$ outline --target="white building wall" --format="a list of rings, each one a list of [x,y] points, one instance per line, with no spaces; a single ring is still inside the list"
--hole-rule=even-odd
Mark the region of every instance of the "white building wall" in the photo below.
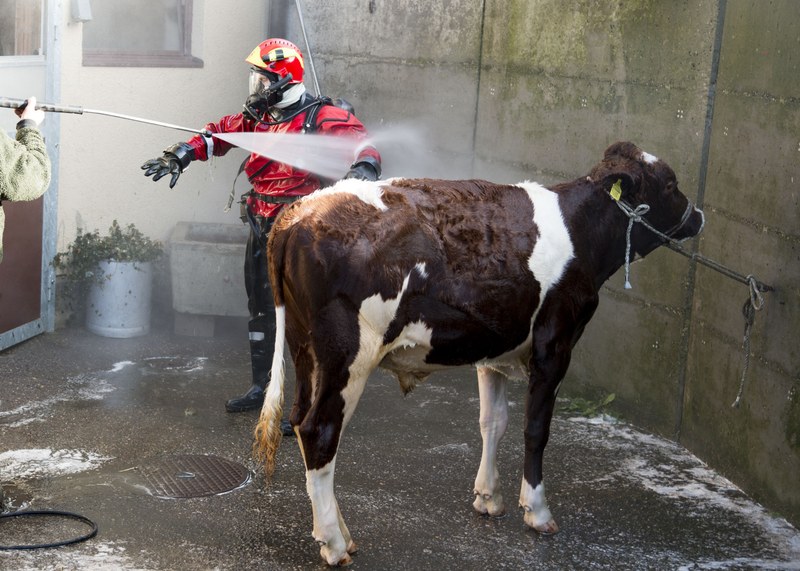
[[[165,240],[177,221],[239,223],[237,205],[228,214],[223,211],[232,182],[245,153],[234,148],[226,157],[192,165],[170,191],[167,178],[154,183],[143,175],[140,165],[148,159],[160,156],[164,148],[191,137],[191,133],[93,114],[75,115],[59,115],[61,122],[59,195],[58,200],[58,250],[62,251],[74,238],[79,227],[85,231],[106,230],[115,218],[123,225],[133,223],[149,237]],[[61,103],[146,118],[198,129],[222,116],[239,111],[247,95],[248,65],[243,60],[264,37],[268,0],[238,0],[224,3],[205,0],[194,0],[193,53],[205,62],[202,68],[82,67],[82,40],[83,24],[70,22],[68,9],[64,10]],[[236,196],[248,188],[240,178]]]

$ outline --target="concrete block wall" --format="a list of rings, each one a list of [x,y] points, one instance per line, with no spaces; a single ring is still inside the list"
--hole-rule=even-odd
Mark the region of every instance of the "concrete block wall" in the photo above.
[[[800,283],[798,205],[800,142],[800,3],[787,0],[454,0],[432,4],[421,0],[321,0],[301,3],[323,93],[347,98],[373,133],[410,125],[418,134],[411,146],[382,145],[385,175],[475,177],[510,183],[528,179],[546,184],[583,175],[600,159],[607,145],[628,139],[668,162],[676,171],[682,191],[706,209],[707,227],[697,247],[705,255],[775,286],[753,327],[750,366],[743,405],[732,410],[743,362],[741,309],[748,288],[664,249],[632,267],[633,290],[624,291],[620,272],[603,287],[601,305],[575,351],[563,391],[593,397],[615,392],[614,411],[641,426],[679,441],[769,507],[800,525],[800,362],[796,337],[800,328]],[[270,35],[285,35],[305,48],[293,1],[271,1]]]
[[[699,246],[703,253],[726,264],[752,273],[777,289],[766,296],[765,308],[756,315],[752,334],[750,366],[741,407],[732,410],[743,362],[742,339],[744,322],[739,309],[747,295],[740,286],[704,268],[698,269],[693,293],[684,408],[680,433],[682,443],[779,513],[784,514],[797,525],[800,517],[800,322],[800,4],[791,0],[762,2],[738,0],[726,2],[704,199],[708,228]]]

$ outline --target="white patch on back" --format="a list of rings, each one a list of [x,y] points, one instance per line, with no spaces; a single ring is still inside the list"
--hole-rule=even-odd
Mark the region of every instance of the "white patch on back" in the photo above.
[[[339,193],[347,193],[355,196],[362,201],[382,211],[388,210],[388,208],[382,200],[382,183],[371,181],[367,181],[356,179],[345,179],[337,182],[333,186],[318,190],[306,196],[303,201],[313,200],[318,197]]]
[[[560,280],[567,265],[574,256],[574,249],[558,203],[558,196],[544,187],[536,183],[525,182],[518,185],[527,192],[534,206],[534,215],[533,220],[540,232],[529,259],[529,266],[534,276],[541,286],[540,307],[548,291]]]
[[[643,161],[649,164],[653,164],[659,160],[659,159],[655,156],[646,152],[642,152],[641,157]]]

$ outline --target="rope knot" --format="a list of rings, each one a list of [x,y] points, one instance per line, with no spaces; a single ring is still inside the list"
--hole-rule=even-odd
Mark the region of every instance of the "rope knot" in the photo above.
[[[649,205],[645,204],[641,204],[632,209],[620,201],[615,203],[625,212],[629,219],[626,235],[625,271],[625,280],[624,289],[633,289],[629,279],[630,271],[631,243],[631,233],[635,222],[642,222],[642,218],[650,209]]]

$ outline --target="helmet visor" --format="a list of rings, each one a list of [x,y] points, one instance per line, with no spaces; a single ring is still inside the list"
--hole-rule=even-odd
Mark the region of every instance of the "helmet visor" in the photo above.
[[[263,97],[267,96],[270,86],[277,78],[273,77],[269,77],[274,75],[262,70],[252,69],[251,68],[249,78],[249,94]]]

